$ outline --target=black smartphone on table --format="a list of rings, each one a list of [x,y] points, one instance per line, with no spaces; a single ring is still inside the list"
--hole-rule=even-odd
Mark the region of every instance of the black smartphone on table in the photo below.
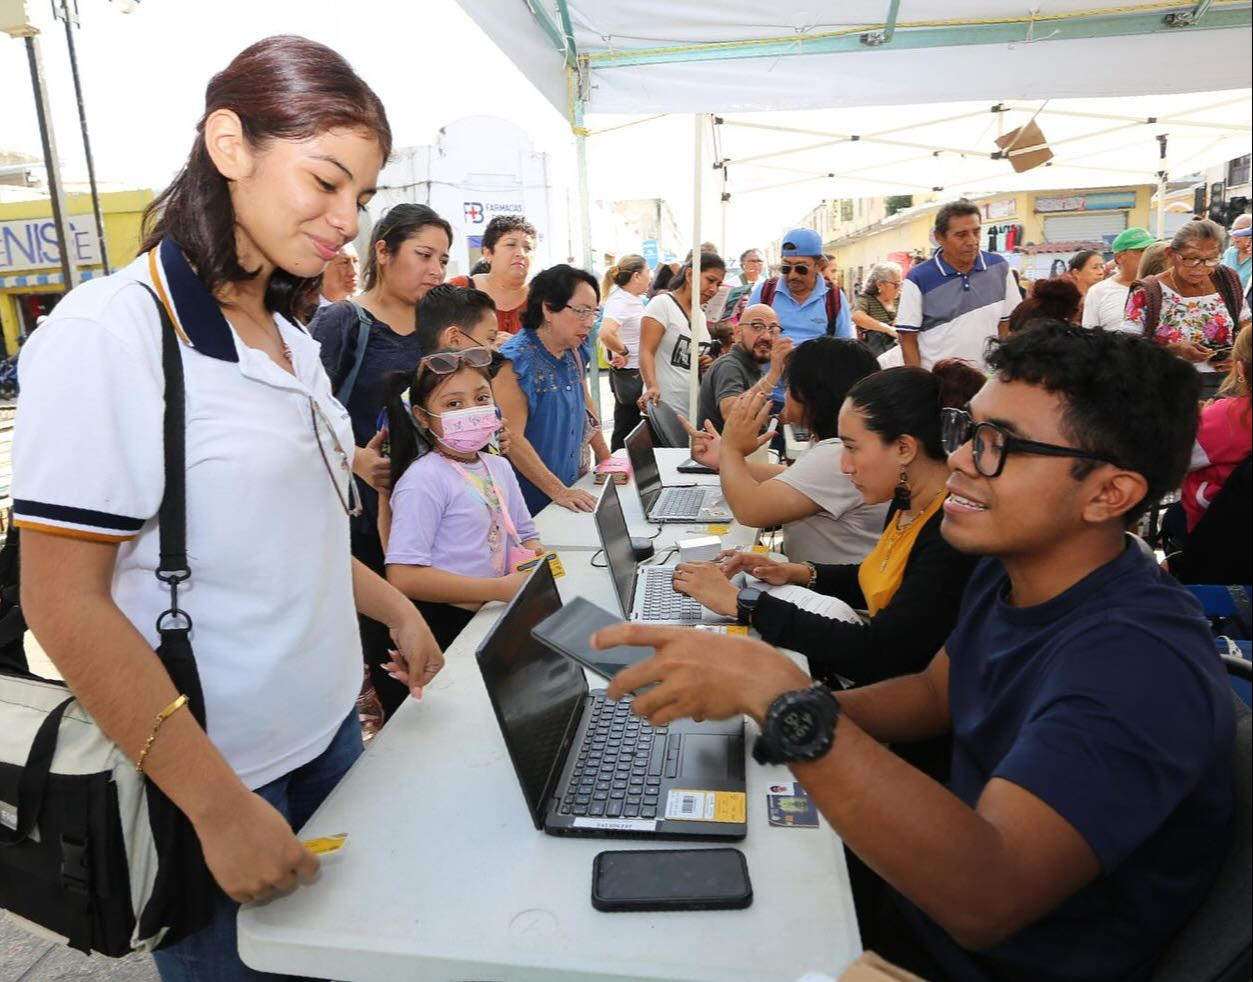
[[[744,854],[734,847],[704,849],[677,849],[606,851],[597,855],[593,864],[592,903],[597,910],[608,912],[745,909],[752,904],[752,888]]]

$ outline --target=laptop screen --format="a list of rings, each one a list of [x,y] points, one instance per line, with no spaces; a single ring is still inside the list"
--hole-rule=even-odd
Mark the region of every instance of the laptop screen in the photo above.
[[[561,772],[566,744],[573,737],[582,705],[589,691],[582,667],[531,637],[533,627],[561,608],[561,600],[548,562],[538,566],[490,631],[476,653],[479,667],[536,828],[542,827],[547,800]]]
[[[637,565],[628,530],[615,483],[609,479],[605,484],[595,512],[595,520],[605,558],[619,598],[622,616],[626,619],[630,616]]]
[[[650,431],[646,422],[642,422],[624,439],[638,493],[646,515],[654,499],[661,492],[662,482],[657,464]]]

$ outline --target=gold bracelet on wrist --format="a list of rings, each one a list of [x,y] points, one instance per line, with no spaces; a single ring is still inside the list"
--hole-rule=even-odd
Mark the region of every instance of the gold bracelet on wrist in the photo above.
[[[809,579],[806,585],[807,589],[813,590],[815,586],[818,577],[818,573],[814,563],[807,561],[803,561],[802,565],[808,568],[810,574]]]
[[[188,695],[181,694],[157,715],[150,733],[146,740],[144,745],[136,760],[135,768],[138,773],[142,774],[145,761],[165,720],[188,703]]]

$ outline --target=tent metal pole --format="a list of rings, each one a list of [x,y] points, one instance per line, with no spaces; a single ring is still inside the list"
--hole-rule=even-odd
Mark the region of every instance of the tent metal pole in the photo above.
[[[698,423],[697,409],[699,394],[699,365],[700,353],[699,340],[706,334],[705,317],[700,298],[701,274],[701,233],[703,150],[703,130],[706,114],[694,114],[694,140],[692,254],[692,261],[690,269],[691,287],[691,307],[690,322],[692,335],[689,350],[689,419],[695,427]]]
[[[561,40],[567,68],[568,93],[573,96],[571,123],[575,134],[579,192],[580,226],[582,245],[582,267],[594,276],[586,139],[588,134],[585,124],[584,81],[583,72],[587,70],[580,62],[566,0],[557,0],[557,10],[561,25]],[[601,407],[599,376],[599,325],[595,324],[590,334],[591,343],[588,370],[589,388],[594,412],[600,419]]]
[[[1099,113],[1065,110],[1048,110],[1050,116],[1082,119],[1103,120],[1128,123],[1134,125],[1152,125],[1168,121],[1173,126],[1183,126],[1195,128],[1225,130],[1250,131],[1253,126],[1191,120],[1183,118],[1193,113],[1203,111],[1207,108],[1218,108],[1232,103],[1223,103],[1213,106],[1185,111],[1171,116],[1157,117],[1136,117],[1123,114]],[[1026,107],[1010,106],[1012,111],[1027,111]]]
[[[584,102],[579,94],[575,102],[575,121],[580,233],[582,244],[582,267],[594,275],[587,155],[584,121]],[[599,373],[598,325],[592,329],[592,344],[588,367],[589,383],[593,407],[598,417],[601,413],[601,399]]]
[[[1157,138],[1159,145],[1160,169],[1158,173],[1157,206],[1157,223],[1156,238],[1165,240],[1165,225],[1168,167],[1167,158],[1168,134],[1160,134]]]
[[[1202,23],[1189,22],[1191,11],[1164,16],[1155,4],[1129,11],[1118,7],[1051,14],[1025,14],[992,20],[897,21],[888,50],[926,49],[994,44],[1020,44],[1030,39],[1030,29],[1053,29],[1050,38],[1060,41],[1150,35],[1165,32],[1246,29],[1253,21],[1253,11],[1236,0],[1223,0],[1225,9],[1209,9]],[[616,48],[588,55],[593,68],[619,68],[646,65],[761,58],[800,57],[835,53],[874,52],[882,46],[867,43],[862,36],[881,31],[881,24],[869,24],[832,31],[810,33],[799,38],[795,35],[657,47]]]

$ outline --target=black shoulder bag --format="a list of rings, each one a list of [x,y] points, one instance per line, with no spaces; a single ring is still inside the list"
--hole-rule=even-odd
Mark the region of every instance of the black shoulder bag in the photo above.
[[[116,956],[163,947],[203,928],[210,921],[215,887],[192,824],[153,783],[143,776],[60,683],[24,675],[0,675],[0,906],[36,932],[48,934],[78,950]],[[188,696],[188,706],[201,726],[205,725],[204,700],[189,637],[192,621],[179,606],[178,589],[190,576],[186,551],[185,394],[180,343],[163,304],[149,288],[160,313],[165,394],[164,424],[165,490],[159,513],[160,560],[155,575],[170,592],[170,608],[158,619],[160,642],[157,652],[177,691]]]

